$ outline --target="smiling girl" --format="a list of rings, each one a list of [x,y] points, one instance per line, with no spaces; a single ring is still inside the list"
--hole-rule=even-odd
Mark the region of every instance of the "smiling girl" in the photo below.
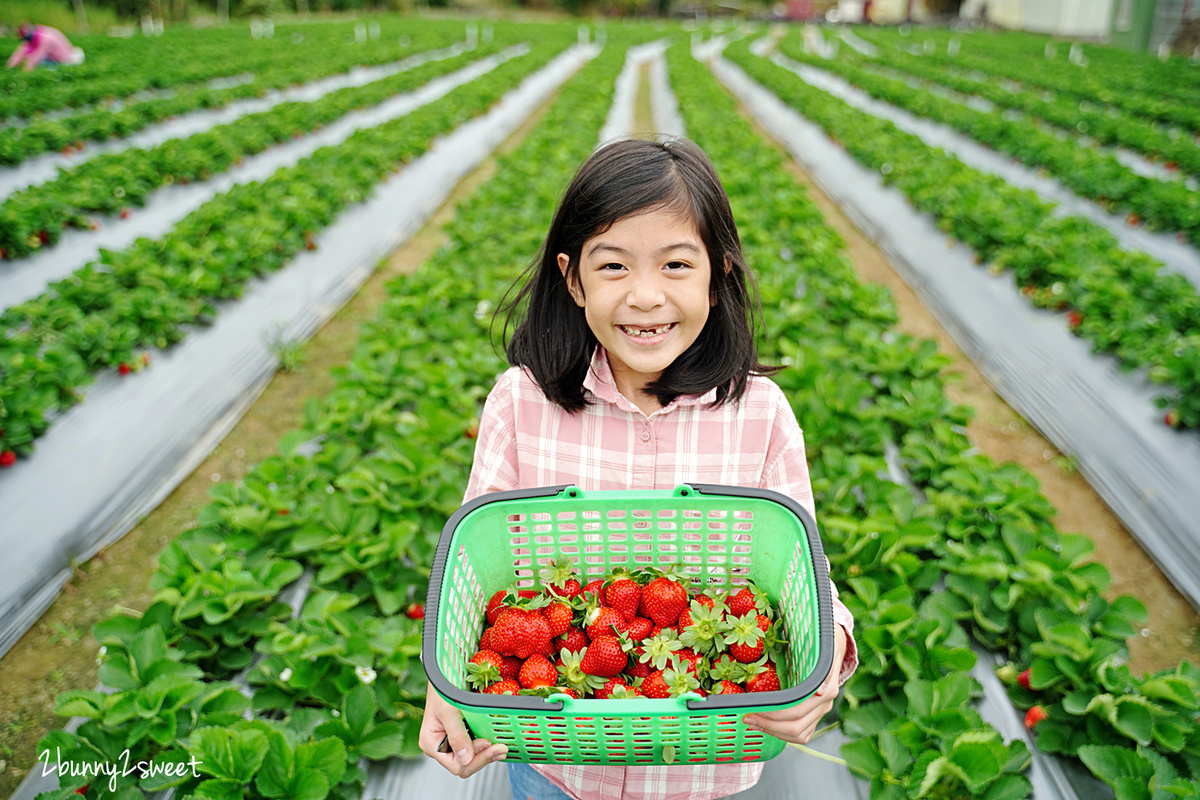
[[[663,142],[618,140],[594,153],[567,187],[541,251],[515,296],[503,305],[511,368],[500,377],[485,403],[465,501],[493,491],[571,484],[590,490],[672,489],[683,482],[763,487],[789,495],[815,516],[802,432],[782,391],[767,376],[776,370],[759,363],[754,338],[756,298],[726,194],[706,155],[689,141],[674,139]],[[745,790],[759,781],[762,763],[632,767],[509,764],[513,798],[707,800]],[[791,708],[746,716],[747,725],[789,742],[807,743],[857,664],[852,618],[834,591],[835,666],[815,695]],[[457,776],[466,777],[505,755],[505,745],[469,738],[458,711],[430,688],[420,736],[421,749]],[[453,753],[437,751],[446,738]]]

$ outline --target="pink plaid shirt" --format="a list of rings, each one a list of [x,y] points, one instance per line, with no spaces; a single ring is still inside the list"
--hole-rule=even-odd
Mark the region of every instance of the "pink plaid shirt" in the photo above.
[[[474,460],[464,501],[495,491],[573,483],[586,490],[672,489],[682,483],[709,483],[773,489],[793,498],[816,517],[802,433],[782,391],[770,379],[754,375],[739,403],[710,408],[716,392],[682,397],[647,416],[617,390],[604,349],[598,347],[583,385],[590,404],[580,413],[570,414],[547,400],[533,378],[521,368],[511,368],[501,375],[484,406]],[[576,800],[707,800],[742,791],[758,783],[762,770],[760,763],[685,766],[611,767],[588,765],[535,766],[538,771]],[[847,632],[847,647],[839,678],[843,683],[858,666],[852,619],[833,587],[834,618]]]

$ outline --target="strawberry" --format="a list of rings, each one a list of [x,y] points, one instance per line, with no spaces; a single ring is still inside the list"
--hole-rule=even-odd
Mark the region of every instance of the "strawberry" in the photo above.
[[[0,468],[7,468],[12,466],[17,462],[17,457],[14,451],[7,449],[0,452]]]
[[[1018,675],[1017,682],[1023,688],[1027,690],[1032,690],[1030,682],[1031,670],[1027,668]]]
[[[724,649],[724,633],[726,626],[724,619],[724,607],[715,605],[709,608],[696,600],[680,617],[680,642],[700,653],[710,655]]]
[[[730,654],[737,660],[743,663],[752,663],[762,658],[765,648],[763,631],[759,628],[755,612],[751,610],[744,615],[736,618],[724,638],[724,642],[728,646]]]
[[[503,662],[501,668],[501,677],[505,680],[517,680],[521,668],[523,664],[523,660],[515,656],[503,656]]]
[[[125,362],[121,362],[118,367],[118,371],[120,375],[125,376],[130,374],[132,370],[131,366]]]
[[[1039,705],[1034,705],[1028,709],[1024,718],[1025,727],[1030,730],[1033,730],[1035,726],[1045,719],[1048,715],[1044,708]]]
[[[503,680],[502,670],[504,657],[492,650],[480,650],[472,656],[467,666],[467,679],[470,684],[477,689],[481,689]]]
[[[1164,422],[1168,427],[1175,428],[1179,427],[1180,420],[1179,415],[1176,409],[1172,408],[1167,411],[1164,416]]]
[[[577,653],[567,652],[563,654],[557,669],[559,676],[558,685],[567,686],[578,692],[580,696],[594,692],[604,685],[605,677],[589,674],[583,670],[582,663],[587,650]]]
[[[752,611],[763,613],[769,616],[770,612],[770,605],[766,596],[752,583],[728,597],[726,601],[730,616],[741,617]]]
[[[583,673],[605,677],[612,677],[617,675],[625,668],[628,658],[617,636],[603,635],[594,638],[585,650],[580,664]]]
[[[1137,227],[1141,221],[1139,217],[1136,213],[1130,213],[1127,217],[1126,221],[1130,226]]]
[[[626,632],[630,639],[636,642],[640,642],[650,635],[654,627],[651,621],[642,617],[634,617],[630,622]]]
[[[131,211],[128,207],[124,207],[120,209],[120,219],[127,219],[131,216]]]
[[[627,621],[631,621],[636,617],[642,594],[642,587],[626,574],[623,576],[619,573],[612,577],[604,590],[603,598],[606,605],[619,611]]]
[[[571,626],[574,612],[568,604],[561,602],[553,602],[542,608],[541,612],[548,622],[550,626],[552,637],[562,636]]]
[[[643,651],[640,660],[650,664],[657,670],[662,670],[673,664],[677,663],[677,653],[682,649],[682,645],[677,638],[668,633],[663,633],[645,640],[642,645]]]
[[[604,635],[613,635],[613,628],[622,633],[628,629],[628,623],[623,615],[618,610],[602,606],[591,611],[585,617],[585,632],[589,638],[594,641],[597,637]]]
[[[761,666],[761,670],[746,679],[745,688],[747,692],[777,691],[781,689],[780,681],[774,664],[766,660]]]
[[[422,619],[424,615],[424,608],[423,604],[413,603],[406,608],[406,616],[411,619]]]
[[[694,675],[698,673],[699,666],[702,661],[702,657],[689,647],[683,647],[676,653],[680,666],[686,668],[686,670]]]
[[[539,593],[532,589],[518,590],[512,587],[495,592],[488,601],[485,614],[488,624],[493,625],[504,607],[516,604],[519,599],[535,599]]]
[[[628,689],[629,687],[625,680],[619,677],[609,678],[601,688],[596,691],[594,697],[597,699],[608,699],[612,697],[615,689],[621,687]]]
[[[647,662],[641,661],[631,657],[631,663],[625,670],[626,674],[633,678],[644,678],[650,675],[654,670],[653,666]]]
[[[595,598],[596,602],[602,602],[603,594],[603,588],[605,581],[602,577],[588,583],[581,592],[581,596],[591,595]]]
[[[654,579],[643,588],[643,596],[648,616],[660,627],[674,626],[683,610],[688,607],[688,598],[687,589],[680,583],[664,575]]]
[[[697,595],[693,598],[693,602],[697,602],[707,608],[712,609],[715,605],[715,600],[706,594],[702,593]]]
[[[1079,328],[1082,323],[1083,319],[1082,315],[1076,310],[1073,309],[1068,312],[1067,316],[1070,327],[1073,329]]]
[[[746,691],[738,684],[729,680],[721,679],[712,689],[711,694],[724,694],[743,693]]]
[[[611,695],[611,699],[627,699],[639,697],[645,697],[637,687],[631,686],[627,686],[618,684],[613,690]]]
[[[544,686],[554,686],[558,681],[558,672],[552,663],[545,657],[539,654],[534,654],[527,659],[520,670],[518,678],[522,688],[536,688]]]
[[[493,650],[495,649],[491,641],[493,631],[492,627],[487,627],[480,636],[479,645],[478,644],[480,650]]]
[[[536,610],[519,608],[505,608],[499,615],[493,628],[491,642],[501,655],[514,655],[521,658],[527,658],[535,653],[541,653],[551,647],[551,637],[549,621]]]
[[[517,680],[507,679],[492,685],[484,689],[484,693],[491,694],[501,694],[518,695],[521,689],[521,685]]]
[[[645,697],[652,698],[666,698],[671,696],[670,688],[664,678],[664,670],[659,669],[654,671],[647,677],[642,682],[639,686],[640,690]]]
[[[587,646],[589,640],[585,633],[579,628],[572,626],[567,629],[567,631],[557,638],[554,643],[558,650],[566,649],[571,652],[578,652]]]
[[[582,587],[575,573],[574,566],[571,561],[559,558],[544,568],[539,573],[546,590],[549,594],[570,599],[577,597],[582,593]]]

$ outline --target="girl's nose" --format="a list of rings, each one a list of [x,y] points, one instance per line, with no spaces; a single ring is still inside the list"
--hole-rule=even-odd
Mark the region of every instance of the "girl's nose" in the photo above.
[[[655,273],[647,274],[639,274],[635,272],[631,277],[631,281],[626,299],[627,306],[641,310],[650,310],[659,306],[665,302],[665,296],[659,275]]]

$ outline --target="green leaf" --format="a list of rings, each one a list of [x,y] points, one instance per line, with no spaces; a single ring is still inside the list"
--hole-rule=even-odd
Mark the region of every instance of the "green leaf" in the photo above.
[[[845,760],[850,771],[866,779],[882,774],[888,767],[888,760],[881,752],[877,743],[870,738],[861,738],[843,745],[840,749],[841,757]]]
[[[1135,778],[1144,785],[1149,781],[1153,774],[1153,766],[1139,754],[1127,748],[1113,745],[1084,745],[1079,748],[1078,756],[1094,775],[1112,787],[1118,779],[1130,777]]]
[[[380,760],[401,754],[403,747],[403,735],[400,727],[397,722],[390,720],[372,728],[358,740],[354,749],[363,757],[373,760]]]
[[[1123,697],[1117,699],[1116,716],[1113,723],[1116,728],[1142,745],[1148,745],[1152,742],[1153,726],[1153,720],[1150,709],[1146,707],[1144,701],[1133,697],[1128,698]]]
[[[324,774],[330,786],[337,785],[341,780],[347,766],[347,755],[344,742],[340,739],[331,737],[317,741],[302,743],[296,747],[295,756],[297,768],[312,769]]]
[[[992,748],[981,742],[965,742],[954,746],[948,757],[949,761],[958,767],[960,776],[972,794],[976,794],[986,785],[1000,775],[1000,762]]]
[[[940,756],[935,753],[930,753],[931,758],[919,760],[912,776],[913,780],[920,780],[914,795],[910,783],[910,796],[917,798],[925,797],[929,793],[942,777],[949,763],[948,759],[944,756]]]
[[[343,702],[343,720],[351,732],[357,737],[361,737],[372,723],[377,710],[377,706],[372,689],[361,683],[348,693]]]
[[[980,798],[980,800],[1024,800],[1029,797],[1032,792],[1032,786],[1028,778],[1023,775],[1005,774],[994,782]]]

